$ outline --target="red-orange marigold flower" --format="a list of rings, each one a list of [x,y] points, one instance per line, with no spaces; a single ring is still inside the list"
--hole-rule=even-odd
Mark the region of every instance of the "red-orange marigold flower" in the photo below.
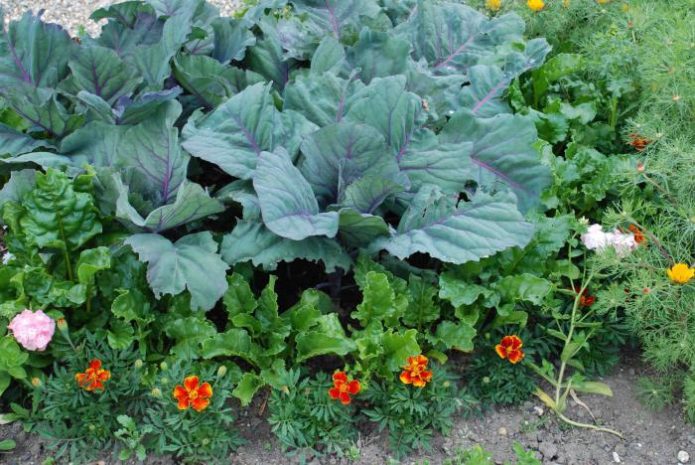
[[[333,376],[333,388],[329,389],[328,393],[331,398],[335,400],[339,400],[344,405],[348,405],[351,403],[352,397],[361,391],[361,383],[357,380],[349,380],[345,372],[337,371]]]
[[[629,135],[630,140],[629,145],[639,152],[643,152],[646,148],[652,141],[644,137],[643,137],[636,133],[633,133]]]
[[[198,376],[193,375],[184,378],[183,385],[178,385],[174,388],[172,396],[177,400],[177,406],[179,410],[186,410],[191,407],[198,412],[205,410],[210,405],[210,399],[214,393],[210,383],[206,382],[201,384]]]
[[[103,369],[101,360],[97,359],[90,360],[89,367],[82,373],[78,373],[75,375],[75,379],[79,387],[90,392],[104,389],[104,382],[108,381],[111,377],[110,371]]]
[[[495,350],[500,358],[509,360],[512,364],[516,364],[522,360],[525,355],[522,349],[523,345],[522,341],[517,335],[509,335],[502,338],[499,344],[495,346]]]
[[[628,228],[630,232],[632,232],[636,243],[641,245],[647,243],[647,239],[644,234],[636,225],[632,224],[628,227]]]
[[[585,307],[590,307],[594,304],[596,300],[595,296],[590,295],[588,289],[585,288],[581,293],[579,297],[579,302],[580,306]],[[580,289],[575,285],[573,285],[573,289],[575,293],[579,293]]]
[[[401,382],[407,385],[412,384],[414,387],[421,388],[425,387],[427,383],[431,381],[432,377],[432,371],[427,370],[428,364],[428,358],[423,355],[416,355],[418,356],[408,357],[407,364],[403,367],[403,371],[400,376]]]

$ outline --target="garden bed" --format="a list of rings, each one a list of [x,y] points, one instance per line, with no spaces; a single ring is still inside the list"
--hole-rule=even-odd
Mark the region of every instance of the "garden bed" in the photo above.
[[[695,136],[695,14],[688,1],[544,0],[181,0],[134,0],[118,4],[97,3],[90,19],[56,7],[52,13],[19,13],[22,2],[11,2],[0,51],[0,462],[43,465],[127,462],[227,465],[275,464],[562,465],[687,463],[695,435],[686,422],[695,423]]]
[[[614,451],[625,465],[678,464],[678,451],[695,452],[695,429],[684,423],[677,407],[670,407],[660,412],[649,411],[639,400],[635,389],[639,376],[648,374],[643,364],[633,358],[625,361],[618,370],[603,379],[615,391],[612,399],[589,395],[583,398],[600,424],[611,426],[623,434],[624,439],[586,430],[569,428],[557,422],[539,402],[528,401],[519,407],[495,409],[473,418],[458,419],[451,435],[435,439],[432,452],[414,455],[400,460],[404,464],[424,464],[439,465],[444,460],[454,456],[457,449],[480,444],[493,453],[497,463],[513,459],[512,448],[514,443],[519,442],[526,448],[537,453],[543,464],[554,465],[604,465],[615,462]],[[245,432],[248,442],[229,458],[229,465],[284,465],[298,462],[285,456],[264,421],[256,415],[257,409],[249,409],[249,415],[239,419],[238,427]],[[0,439],[11,438],[18,442],[17,450],[3,457],[4,463],[11,465],[39,465],[52,456],[39,437],[22,433],[20,424],[0,426]],[[381,435],[373,433],[360,438],[360,453],[355,465],[389,465],[388,441]],[[589,415],[583,407],[573,404],[569,411],[572,417],[585,421]],[[178,462],[170,459],[150,457],[144,465],[172,465]],[[308,463],[325,465],[347,463],[337,459],[309,459]],[[127,462],[133,465],[140,462]]]

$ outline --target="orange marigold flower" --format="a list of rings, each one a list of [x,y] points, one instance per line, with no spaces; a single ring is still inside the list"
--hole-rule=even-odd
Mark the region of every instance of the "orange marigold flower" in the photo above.
[[[174,389],[172,395],[177,401],[177,406],[179,410],[186,410],[191,407],[198,412],[205,410],[210,405],[210,399],[214,393],[210,383],[206,382],[201,384],[198,376],[193,375],[184,378],[183,385],[177,385]]]
[[[74,376],[78,386],[89,392],[100,390],[104,390],[104,382],[108,381],[111,377],[111,372],[102,368],[102,362],[98,359],[94,359],[90,361],[89,366],[83,373],[78,373]]]
[[[352,402],[352,397],[361,391],[361,383],[357,380],[349,380],[345,372],[337,371],[333,376],[333,388],[329,389],[328,393],[331,398],[335,400],[339,400],[344,405],[348,405]]]
[[[589,307],[593,305],[596,301],[596,297],[589,294],[589,289],[584,289],[581,293],[579,298],[579,302],[580,306],[585,307]],[[580,293],[580,288],[573,284],[573,291],[576,293]]]
[[[423,355],[416,355],[418,356],[408,357],[407,364],[403,367],[403,371],[400,376],[401,382],[407,385],[411,384],[417,388],[421,388],[425,387],[427,383],[431,381],[433,375],[431,371],[427,370],[428,364],[428,358]]]
[[[642,231],[636,225],[632,224],[628,227],[628,228],[631,233],[632,231],[636,243],[641,245],[644,244],[646,245],[647,241],[647,239]]]
[[[648,145],[652,143],[652,141],[644,137],[643,137],[636,133],[633,133],[629,135],[630,140],[629,145],[639,152],[644,151]]]
[[[680,284],[687,284],[695,275],[695,268],[691,267],[684,263],[677,263],[670,268],[666,270],[667,275],[673,283]]]
[[[499,344],[495,346],[495,350],[500,358],[509,360],[512,364],[516,364],[522,360],[525,355],[522,349],[523,345],[522,341],[517,335],[509,335],[502,338]]]

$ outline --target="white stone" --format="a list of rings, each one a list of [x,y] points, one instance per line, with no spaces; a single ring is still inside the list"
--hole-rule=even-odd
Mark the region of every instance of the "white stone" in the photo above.
[[[679,462],[683,464],[689,462],[690,457],[687,451],[682,450],[678,452],[677,457]]]
[[[616,463],[621,463],[621,459],[618,453],[614,451],[612,454],[613,456],[613,461]]]

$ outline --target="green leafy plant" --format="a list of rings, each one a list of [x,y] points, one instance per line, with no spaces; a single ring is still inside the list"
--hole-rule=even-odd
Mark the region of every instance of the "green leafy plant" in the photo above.
[[[490,19],[468,7],[452,3],[420,2],[412,15],[404,15],[401,6],[382,6],[375,0],[355,4],[317,5],[307,0],[260,2],[241,19],[221,18],[201,0],[175,8],[168,2],[127,3],[97,10],[92,17],[108,21],[99,37],[76,43],[60,28],[29,14],[9,26],[0,73],[0,94],[30,127],[6,128],[6,137],[12,139],[4,161],[11,166],[60,166],[74,174],[89,164],[97,175],[97,206],[104,216],[114,217],[135,234],[123,239],[148,266],[148,281],[157,297],[190,291],[192,307],[209,311],[226,292],[225,272],[229,266],[249,261],[267,269],[300,259],[323,262],[327,271],[349,270],[359,249],[374,255],[382,251],[403,259],[423,252],[440,261],[462,264],[529,242],[533,228],[520,214],[538,203],[539,194],[550,179],[535,150],[536,132],[528,119],[512,114],[501,94],[515,77],[541,64],[549,49],[544,39],[523,40],[524,24],[513,14]],[[21,39],[31,33],[56,51],[45,61]],[[226,223],[226,233],[220,246],[210,233],[217,218]],[[211,165],[220,171],[212,178],[200,175]],[[182,271],[172,278],[167,272],[171,265]],[[341,12],[336,22],[331,20],[335,7]],[[20,98],[15,90],[27,88]],[[231,207],[236,213],[220,215]]]
[[[320,373],[312,378],[301,378],[299,371],[291,370],[281,379],[282,389],[274,389],[268,401],[269,421],[272,430],[284,448],[289,450],[294,454],[305,455],[307,451],[313,454],[346,456],[354,445],[357,435],[355,423],[354,407],[343,405],[339,402],[330,398],[328,392],[333,385],[326,374]]]
[[[78,340],[70,341],[74,348],[66,352],[60,363],[54,366],[53,374],[44,381],[35,384],[31,411],[21,412],[26,425],[47,439],[56,458],[65,456],[74,461],[86,461],[100,458],[100,454],[108,454],[116,449],[116,433],[123,425],[117,420],[121,414],[137,418],[143,415],[147,401],[146,391],[141,382],[142,370],[136,367],[136,353],[132,351],[113,351],[108,345],[92,336],[88,335]],[[103,369],[108,371],[110,377],[102,383],[103,387],[87,391],[76,379],[76,374],[86,372],[92,360],[99,360]]]
[[[491,465],[495,463],[492,458],[492,454],[486,451],[480,446],[475,446],[464,450],[457,450],[455,457],[445,459],[442,465]],[[518,443],[514,443],[513,449],[517,459],[515,465],[540,465],[541,463],[536,457],[535,453],[526,450]],[[505,462],[505,465],[513,465],[509,462]]]
[[[16,446],[16,442],[13,440],[9,439],[5,439],[1,441],[0,442],[0,452],[7,452],[12,451]]]
[[[379,430],[388,430],[391,448],[398,458],[415,449],[429,449],[434,430],[447,435],[453,426],[453,417],[456,412],[468,406],[459,395],[459,390],[452,376],[441,368],[435,367],[432,381],[422,388],[405,385],[393,379],[372,383],[364,396],[371,407],[363,412],[370,420],[378,425]]]
[[[118,415],[117,420],[122,427],[113,434],[123,445],[122,449],[118,456],[119,460],[127,460],[134,455],[140,461],[146,460],[146,451],[145,446],[141,443],[144,435],[153,431],[150,427],[138,428],[134,419],[126,415]]]
[[[145,415],[140,421],[143,425],[141,432],[149,432],[142,441],[145,446],[157,454],[171,454],[185,463],[221,463],[243,442],[234,428],[235,414],[229,406],[233,384],[240,374],[234,370],[228,370],[224,365],[219,367],[184,360],[161,369],[154,381]],[[198,410],[193,402],[185,409],[180,408],[176,400],[171,394],[175,388],[185,389],[186,377],[196,377],[197,388],[207,382],[212,387],[208,405]]]

